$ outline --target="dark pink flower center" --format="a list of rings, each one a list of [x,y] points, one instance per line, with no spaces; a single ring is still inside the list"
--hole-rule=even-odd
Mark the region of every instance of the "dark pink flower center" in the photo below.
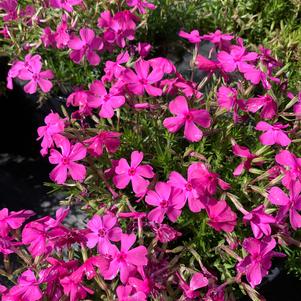
[[[68,165],[70,161],[69,157],[65,156],[63,156],[62,160],[62,164],[67,165]]]
[[[128,170],[128,171],[129,176],[134,176],[136,172],[136,169],[132,167]]]
[[[106,233],[107,232],[103,229],[101,229],[98,231],[98,235],[101,237],[105,237]]]
[[[139,82],[143,85],[147,85],[148,83],[147,79],[142,78],[142,79],[139,80]]]
[[[187,182],[185,186],[185,187],[187,191],[191,191],[193,188],[191,183],[189,182]]]
[[[188,111],[185,115],[185,120],[188,121],[193,121],[193,115],[189,112]]]
[[[118,261],[125,261],[127,256],[126,257],[126,253],[121,251],[117,256]]]
[[[34,81],[38,81],[40,76],[38,75],[40,74],[36,73],[32,75],[34,76],[32,77]]]
[[[103,98],[104,102],[106,102],[110,100],[110,95],[105,95]]]
[[[163,208],[167,208],[169,204],[169,201],[167,200],[163,200],[160,202],[160,206]]]

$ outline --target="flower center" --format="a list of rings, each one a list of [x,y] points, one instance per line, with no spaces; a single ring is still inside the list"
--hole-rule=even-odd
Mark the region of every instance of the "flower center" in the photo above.
[[[107,232],[103,229],[101,229],[98,231],[98,235],[101,237],[104,237],[106,233]]]
[[[105,95],[103,98],[104,102],[106,102],[110,100],[110,95]]]
[[[68,165],[70,161],[69,158],[69,157],[64,156],[62,159],[62,164],[67,165]]]
[[[128,171],[129,176],[134,176],[136,172],[136,169],[132,167],[128,170]]]
[[[185,115],[185,120],[188,121],[193,121],[193,115],[189,112],[188,111]]]
[[[139,80],[142,85],[147,85],[148,82],[147,79],[142,78],[142,79]]]
[[[163,208],[167,208],[169,203],[169,201],[167,200],[163,200],[160,202],[160,206]]]
[[[125,253],[121,251],[117,256],[118,261],[125,261],[126,257],[126,253]]]
[[[191,191],[193,188],[191,183],[190,182],[187,182],[186,186],[185,184],[185,187],[187,191]]]

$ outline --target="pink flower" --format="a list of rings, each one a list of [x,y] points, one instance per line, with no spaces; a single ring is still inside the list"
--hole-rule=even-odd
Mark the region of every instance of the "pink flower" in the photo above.
[[[68,139],[60,135],[60,138],[55,141],[57,146],[61,149],[61,153],[54,149],[51,150],[49,160],[51,164],[57,164],[57,166],[52,170],[50,174],[50,178],[58,184],[64,184],[67,178],[68,171],[69,172],[73,180],[82,182],[85,178],[86,174],[86,168],[84,165],[76,163],[76,161],[81,160],[86,157],[86,148],[80,143],[76,143],[75,145],[71,145]]]
[[[234,176],[238,176],[242,174],[244,170],[247,170],[248,171],[251,167],[252,162],[255,157],[256,159],[256,155],[252,154],[248,148],[243,146],[241,146],[235,143],[232,148],[234,155],[239,157],[243,158],[243,160],[235,169],[233,173]]]
[[[91,85],[89,91],[89,96],[88,96],[91,103],[98,103],[98,106],[102,107],[101,108],[99,114],[100,117],[105,118],[112,118],[114,115],[114,109],[120,108],[125,102],[125,97],[120,95],[114,95],[116,94],[109,92],[108,94],[102,82],[98,80],[95,80]]]
[[[151,44],[142,42],[139,42],[137,48],[136,46],[136,50],[141,57],[144,58],[148,56],[152,48]]]
[[[145,8],[152,10],[153,10],[157,7],[153,4],[148,2],[149,1],[141,0],[127,0],[126,2],[128,6],[133,7],[135,8],[133,9],[138,9],[139,13],[141,14],[145,14],[146,12]]]
[[[116,44],[123,49],[126,45],[126,39],[133,40],[135,35],[136,27],[136,23],[139,19],[129,11],[125,10],[126,11],[121,11],[117,13],[112,17],[110,11],[106,11],[102,12],[100,17],[98,20],[98,27],[106,29],[104,33],[104,41],[109,44]]]
[[[78,301],[86,298],[87,294],[93,294],[94,292],[90,289],[82,284],[83,271],[80,269],[78,269],[69,276],[67,276],[60,280],[60,282],[62,286],[64,291],[64,295],[69,296],[70,296],[70,301]]]
[[[37,91],[37,87],[39,86],[44,93],[46,93],[50,91],[53,85],[52,84],[49,80],[49,79],[53,79],[54,75],[52,71],[51,70],[41,71],[42,67],[42,63],[40,60],[36,59],[31,59],[28,63],[28,68],[25,68],[20,71],[18,77],[22,80],[29,80],[29,82],[24,86],[24,90],[26,93],[33,94]]]
[[[261,241],[254,238],[246,238],[243,243],[243,248],[249,253],[243,260],[238,263],[237,268],[240,273],[246,274],[247,279],[253,288],[254,287],[261,283],[263,277],[267,275],[269,270],[271,266],[271,258],[275,255],[279,255],[272,251],[276,246],[276,241],[270,237],[266,237]]]
[[[147,255],[147,249],[143,246],[139,246],[134,248],[130,250],[130,249],[134,244],[136,240],[136,234],[121,234],[121,247],[120,251],[115,245],[112,245],[108,253],[112,260],[111,261],[108,270],[104,272],[104,278],[110,280],[115,278],[120,271],[120,279],[122,283],[126,283],[129,277],[130,273],[136,270],[136,268],[141,268],[148,264]]]
[[[55,45],[55,42],[54,33],[52,32],[50,27],[47,27],[43,29],[43,33],[40,38],[41,38],[42,44],[43,42],[44,47],[51,47]]]
[[[72,260],[66,262],[62,260],[58,260],[52,257],[47,257],[47,263],[49,263],[49,267],[40,271],[39,275],[41,283],[47,283],[47,287],[44,292],[44,296],[48,297],[48,300],[55,301],[60,301],[64,294],[63,289],[60,283],[60,280],[69,275],[76,269],[78,265],[76,260]]]
[[[70,38],[67,21],[67,15],[63,15],[62,18],[62,22],[57,26],[56,31],[54,34],[54,39],[56,43],[56,47],[60,49],[64,48],[67,46],[70,39]]]
[[[90,280],[96,277],[97,274],[100,273],[102,275],[104,271],[108,269],[109,263],[107,259],[103,256],[96,255],[98,256],[92,256],[87,259],[80,267],[78,270],[84,274],[85,274],[88,280]],[[97,271],[96,269],[97,267]]]
[[[298,158],[292,153],[287,150],[281,150],[275,157],[276,162],[280,165],[281,165],[287,168],[284,171],[284,176],[282,180],[282,184],[288,189],[290,189],[292,185],[296,183],[296,182],[301,183],[301,158]]]
[[[261,205],[256,208],[251,211],[251,212],[244,215],[243,220],[244,222],[249,221],[255,238],[260,239],[263,235],[268,236],[272,235],[271,234],[271,229],[270,224],[276,223],[276,219],[272,216],[266,213],[265,214],[265,210],[264,205]]]
[[[197,163],[193,163],[196,164],[196,168],[192,171],[191,179],[191,183],[193,186],[197,191],[200,196],[204,201],[204,203],[207,199],[207,196],[211,196],[216,193],[217,186],[218,186],[223,190],[228,190],[230,187],[230,185],[219,178],[219,175],[208,170],[208,169],[204,163],[199,162]]]
[[[230,41],[235,37],[229,34],[225,34],[220,31],[221,30],[217,30],[213,33],[210,33],[206,35],[204,35],[201,37],[205,40],[207,40],[214,44],[221,45],[223,43]]]
[[[98,244],[98,252],[105,255],[107,251],[111,245],[111,241],[120,241],[122,232],[122,229],[118,227],[113,227],[116,225],[117,219],[113,214],[107,214],[102,217],[98,215],[94,215],[92,219],[87,223],[87,227],[91,232],[86,235],[88,248],[94,248]]]
[[[2,297],[2,301],[34,301],[41,300],[43,295],[41,290],[39,287],[39,282],[36,278],[32,270],[28,269],[20,275],[18,279],[18,283],[9,290],[8,294],[6,294]]]
[[[146,203],[152,206],[155,206],[156,208],[150,211],[148,215],[148,219],[158,223],[162,223],[166,214],[170,221],[175,222],[181,214],[181,210],[185,204],[185,196],[180,189],[173,188],[170,184],[162,182],[158,182],[155,187],[155,191],[148,191],[145,200]]]
[[[217,62],[209,59],[202,55],[197,55],[196,60],[196,66],[197,66],[199,70],[203,70],[209,72],[210,74],[215,72],[215,71],[220,69],[220,64]]]
[[[273,125],[268,124],[267,122],[261,121],[257,124],[255,129],[261,131],[262,131],[266,132],[259,137],[260,142],[264,145],[271,145],[278,144],[282,146],[288,146],[291,142],[291,140],[287,135],[282,129],[289,127],[287,126],[289,125],[283,125],[280,123],[276,123]]]
[[[60,118],[59,114],[57,113],[50,113],[45,117],[44,121],[46,125],[38,128],[38,136],[39,134],[38,140],[42,138],[42,141],[41,146],[42,146],[41,153],[43,156],[47,154],[49,148],[50,148],[54,146],[53,138],[54,136],[63,132],[65,127],[64,120]]]
[[[212,199],[208,202],[206,210],[209,218],[209,225],[218,231],[232,232],[233,231],[236,224],[237,214],[231,210],[231,209],[228,205],[225,200],[221,200],[219,201]]]
[[[169,109],[171,113],[176,115],[176,117],[169,117],[164,120],[163,125],[167,128],[169,132],[176,133],[185,123],[184,135],[186,139],[193,142],[197,142],[201,140],[203,136],[202,131],[195,125],[197,124],[205,128],[209,128],[211,123],[210,114],[205,110],[189,109],[187,101],[184,96],[179,96],[169,103]]]
[[[246,106],[247,110],[253,113],[254,113],[262,109],[260,116],[261,118],[268,119],[272,119],[277,113],[277,105],[273,98],[269,95],[264,95],[266,96],[260,96],[256,98],[251,98],[247,100]]]
[[[174,229],[170,226],[166,224],[159,224],[159,225],[153,228],[153,230],[156,234],[156,239],[162,243],[166,243],[174,240],[181,236],[182,234]]]
[[[133,287],[129,285],[125,286],[118,286],[116,290],[118,301],[146,301],[147,299],[146,295],[143,292],[139,291],[135,292],[133,289]]]
[[[294,230],[301,228],[301,216],[298,212],[301,208],[301,197],[300,193],[301,191],[301,187],[300,183],[295,183],[297,184],[291,185],[290,192],[289,196],[283,192],[284,191],[277,187],[272,187],[269,191],[268,199],[271,203],[275,205],[280,206],[280,210],[278,213],[277,219],[280,220],[289,212],[290,224]]]
[[[120,53],[117,57],[116,62],[110,61],[109,60],[107,61],[106,62],[104,70],[105,74],[102,78],[102,81],[105,82],[109,82],[113,80],[113,79],[117,79],[120,78],[121,75],[124,70],[126,70],[126,68],[120,64],[122,64],[127,63],[130,57],[128,51]]]
[[[237,67],[242,73],[242,70],[247,61],[255,61],[259,55],[255,52],[247,52],[245,47],[242,44],[241,40],[239,40],[239,45],[232,45],[230,48],[230,53],[229,53],[225,51],[221,51],[219,52],[217,57],[219,62],[221,63],[222,67],[225,72],[232,72],[236,70]]]
[[[121,134],[117,132],[107,131],[100,131],[97,135],[84,141],[88,145],[88,150],[91,154],[91,155],[96,157],[98,156],[102,156],[104,148],[106,149],[108,153],[115,153],[118,149],[120,145],[120,138]]]
[[[73,105],[71,106],[79,107],[79,109],[76,113],[80,115],[89,116],[92,112],[92,110],[99,107],[99,102],[96,98],[96,101],[95,98],[89,97],[89,91],[83,91],[79,90],[70,94],[67,99],[67,106]]]
[[[78,5],[82,3],[82,0],[50,0],[50,5],[55,8],[61,8],[67,11],[68,12],[72,12],[73,10],[73,6]]]
[[[179,189],[183,192],[185,196],[185,200],[189,199],[188,200],[188,204],[189,208],[192,212],[199,212],[203,209],[205,208],[202,198],[198,193],[193,184],[196,182],[193,183],[192,179],[197,177],[198,175],[202,173],[203,169],[199,163],[194,163],[189,166],[188,171],[188,173],[187,171],[188,176],[187,180],[182,177],[178,172],[173,171],[169,176],[169,178],[168,183],[172,186]]]
[[[177,276],[179,280],[179,284],[183,291],[186,298],[190,300],[193,299],[194,299],[200,296],[200,294],[197,290],[204,287],[208,286],[208,280],[202,273],[198,272],[191,277],[190,284],[188,285],[184,280],[179,273],[176,273]]]
[[[150,72],[150,65],[149,61],[146,61],[140,58],[135,64],[134,68],[136,73],[131,69],[127,69],[124,73],[123,80],[126,84],[129,91],[136,95],[143,95],[145,90],[150,96],[161,96],[162,90],[152,85],[161,80],[164,74],[161,69],[154,68]]]
[[[191,43],[195,44],[199,44],[201,41],[201,37],[198,30],[192,30],[191,33],[188,33],[181,30],[179,33],[179,36],[186,39]]]
[[[0,212],[0,237],[7,237],[9,233],[10,230],[15,230],[20,228],[25,221],[25,220],[29,218],[35,214],[33,211],[29,210],[23,210],[16,212],[12,211],[11,213],[7,208],[3,208]]]
[[[74,36],[71,37],[68,43],[68,47],[72,49],[71,54],[70,52],[70,57],[75,63],[79,64],[82,60],[85,55],[90,65],[95,66],[100,63],[100,58],[96,51],[97,50],[102,50],[103,46],[102,40],[98,37],[96,37],[94,31],[88,28],[81,28],[79,34],[80,32],[80,37]]]
[[[149,165],[140,165],[143,159],[144,155],[143,153],[138,151],[134,151],[131,155],[131,164],[129,165],[126,159],[123,158],[119,160],[118,164],[115,170],[116,175],[114,176],[113,181],[117,188],[124,189],[131,181],[133,190],[137,194],[142,194],[146,191],[150,181],[144,179],[147,178],[154,178],[153,168]]]
[[[6,12],[5,13],[3,17],[3,21],[8,22],[6,21],[16,20],[18,16],[17,7],[18,9],[18,1],[16,0],[4,0],[0,2],[0,9],[2,9]]]

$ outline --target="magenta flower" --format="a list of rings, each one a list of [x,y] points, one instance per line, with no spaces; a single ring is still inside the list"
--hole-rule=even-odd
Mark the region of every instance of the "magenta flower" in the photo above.
[[[39,282],[36,278],[32,270],[28,269],[20,275],[18,279],[18,283],[9,290],[9,292],[2,297],[2,301],[34,301],[41,300],[43,295],[41,290],[39,287]]]
[[[104,47],[101,38],[95,36],[94,30],[87,28],[81,28],[79,34],[80,32],[80,37],[74,36],[71,37],[68,43],[68,47],[72,49],[70,54],[70,58],[77,64],[81,62],[84,56],[86,57],[90,65],[95,66],[100,63],[100,58],[96,51],[96,50],[100,50]]]
[[[82,3],[82,0],[50,0],[50,5],[55,8],[60,8],[66,10],[68,12],[72,12],[73,10],[73,6],[78,5]]]
[[[53,147],[54,145],[53,137],[58,134],[62,133],[63,132],[65,127],[64,120],[60,118],[59,114],[57,113],[50,113],[45,117],[44,121],[46,125],[38,128],[38,136],[39,134],[38,140],[42,139],[41,147],[42,145],[41,153],[43,156],[47,154],[49,148]]]
[[[232,40],[235,37],[229,34],[225,34],[220,31],[221,30],[217,30],[213,33],[210,33],[202,36],[203,39],[206,40],[207,40],[214,44],[218,45],[222,45],[222,43],[228,42]]]
[[[106,254],[108,249],[111,245],[111,241],[120,241],[122,232],[122,229],[118,227],[113,227],[117,224],[117,219],[114,215],[109,213],[101,217],[98,215],[94,215],[92,219],[87,223],[87,227],[91,232],[86,235],[88,248],[94,248],[97,244],[98,248],[98,252],[102,254]]]
[[[140,58],[135,64],[134,68],[136,73],[132,70],[128,69],[124,72],[123,79],[129,91],[136,95],[143,95],[145,90],[150,96],[162,96],[162,89],[158,88],[153,85],[161,80],[164,74],[162,70],[154,68],[150,72],[150,65],[149,61],[146,61]]]
[[[114,79],[116,79],[120,78],[121,75],[124,70],[126,70],[126,68],[120,64],[122,64],[127,63],[130,57],[128,52],[127,51],[119,54],[116,59],[116,62],[110,61],[109,60],[107,61],[106,62],[104,70],[105,74],[102,78],[102,81],[105,82],[110,82]]]
[[[275,157],[276,162],[286,168],[284,171],[284,176],[282,180],[282,184],[288,189],[297,182],[297,183],[301,183],[301,158],[298,158],[292,153],[287,150],[281,150]]]
[[[205,110],[189,109],[187,101],[184,96],[179,96],[169,103],[169,109],[172,114],[176,115],[176,117],[170,117],[165,119],[163,123],[164,127],[168,128],[168,131],[174,133],[178,131],[185,124],[184,131],[184,135],[186,139],[193,142],[197,142],[201,140],[203,136],[202,131],[195,125],[197,124],[205,128],[209,128],[211,123],[210,114]]]
[[[266,213],[265,214],[265,210],[264,205],[261,205],[256,208],[251,211],[251,212],[244,215],[243,220],[245,223],[249,220],[253,233],[253,234],[256,239],[260,239],[263,235],[268,236],[272,235],[271,234],[271,229],[270,224],[276,223],[276,219],[272,216]]]
[[[7,208],[3,208],[0,212],[0,237],[7,237],[9,233],[10,230],[14,230],[18,229],[22,226],[25,221],[25,220],[29,218],[35,214],[33,211],[29,210],[23,210],[16,212],[12,211],[11,213]]]
[[[108,153],[115,153],[118,149],[120,145],[120,138],[121,134],[119,132],[105,131],[100,131],[97,135],[84,141],[88,145],[88,150],[91,154],[91,155],[96,157],[101,156],[102,156],[104,148],[105,149],[106,149]]]
[[[137,300],[142,301],[146,301],[147,299],[146,294],[140,291],[134,291],[132,286],[128,285],[126,286],[118,286],[116,290],[118,301],[135,301]]]
[[[195,44],[199,44],[201,41],[201,37],[198,30],[193,30],[189,33],[185,32],[181,30],[179,33],[179,36],[183,38],[188,40],[190,43]]]
[[[257,111],[261,110],[261,112],[260,117],[266,119],[272,119],[277,113],[277,105],[273,98],[269,95],[264,95],[266,96],[259,96],[256,98],[251,98],[247,100],[246,106],[247,110],[253,113],[257,112]]]
[[[187,284],[179,273],[176,273],[177,276],[179,280],[179,284],[183,291],[186,298],[190,300],[193,299],[194,299],[200,296],[200,294],[197,290],[204,287],[208,286],[208,280],[202,273],[198,272],[191,277],[190,283],[189,285]]]
[[[73,180],[82,182],[85,178],[86,174],[86,167],[81,164],[75,162],[83,159],[86,157],[86,148],[80,143],[76,143],[75,145],[71,145],[68,139],[62,136],[60,136],[58,140],[57,136],[55,140],[57,146],[61,149],[61,153],[54,149],[51,150],[49,160],[51,164],[57,164],[57,166],[51,171],[50,176],[51,179],[58,184],[64,184],[67,178],[68,172]]]
[[[285,193],[278,187],[272,187],[269,191],[268,198],[271,203],[280,207],[277,218],[278,220],[282,220],[289,212],[290,224],[294,230],[301,228],[301,216],[298,212],[301,208],[301,187],[300,183],[295,183],[297,184],[292,185],[289,190],[290,192],[289,196]]]
[[[33,94],[37,91],[37,87],[39,86],[44,93],[46,93],[50,91],[53,85],[49,79],[53,79],[54,75],[52,71],[51,70],[41,71],[42,67],[42,62],[37,59],[33,60],[33,59],[28,62],[29,65],[27,69],[25,68],[20,71],[18,75],[18,77],[22,80],[29,80],[29,82],[24,86],[24,90],[26,93]]]
[[[152,48],[151,44],[143,42],[139,42],[137,47],[135,49],[142,58],[144,58],[148,56]]]
[[[225,51],[221,51],[219,52],[217,57],[219,62],[220,62],[222,67],[225,72],[232,72],[236,70],[237,67],[242,73],[242,70],[247,61],[255,61],[259,55],[255,52],[247,52],[245,47],[242,44],[240,39],[239,41],[239,45],[232,45],[230,48],[230,53],[229,53]]]
[[[69,276],[67,276],[60,280],[60,282],[62,286],[64,291],[64,295],[69,296],[70,296],[70,301],[78,301],[86,298],[87,294],[94,294],[93,290],[90,289],[82,284],[83,272],[81,269],[78,269]]]
[[[236,167],[233,173],[234,176],[238,176],[242,174],[245,171],[243,170],[250,171],[248,170],[252,167],[251,166],[253,159],[257,157],[256,155],[251,153],[249,149],[247,147],[241,146],[236,143],[235,143],[232,148],[234,155],[239,157],[243,158],[242,162]]]
[[[112,118],[114,115],[114,109],[120,108],[120,107],[124,105],[125,101],[125,97],[120,95],[116,95],[110,91],[108,94],[102,82],[98,80],[95,80],[90,86],[89,92],[89,96],[88,97],[91,103],[98,103],[98,104],[101,108],[99,112],[99,116],[103,118]]]
[[[69,30],[68,31],[67,15],[64,15],[63,14],[61,23],[57,26],[56,31],[54,34],[54,40],[56,43],[56,47],[60,49],[64,48],[67,46],[70,39]]]
[[[283,125],[280,123],[276,123],[273,125],[268,124],[267,122],[261,121],[257,124],[255,129],[261,131],[262,131],[266,132],[259,137],[260,142],[264,145],[271,145],[278,144],[282,146],[288,146],[291,142],[291,140],[287,135],[282,129],[289,127],[287,126],[289,125]]]
[[[198,193],[203,199],[205,201],[207,200],[206,196],[211,196],[216,193],[216,190],[218,186],[223,190],[228,190],[230,187],[230,185],[219,178],[219,175],[208,170],[208,169],[204,163],[198,162],[200,163],[193,163],[196,164],[196,168],[192,170],[191,181],[191,183]]]
[[[169,176],[169,178],[168,183],[172,186],[179,189],[183,192],[185,196],[185,200],[189,199],[188,200],[188,204],[189,208],[192,212],[200,212],[203,208],[204,210],[205,206],[202,199],[202,195],[200,196],[198,192],[195,188],[194,185],[196,183],[191,180],[196,177],[203,172],[202,166],[198,163],[194,163],[189,166],[187,174],[187,180],[181,175],[177,172],[173,171]]]
[[[174,240],[181,236],[182,234],[174,229],[170,226],[166,224],[158,224],[158,227],[157,225],[153,227],[153,231],[154,231],[156,235],[156,239],[162,243],[166,243]]]
[[[137,8],[140,14],[145,14],[146,12],[145,8],[152,10],[153,10],[157,7],[153,4],[148,2],[149,1],[141,0],[127,0],[126,2],[128,6],[133,7],[134,7],[135,11]]]
[[[197,66],[199,70],[203,70],[208,72],[211,74],[220,69],[220,64],[217,62],[209,59],[202,55],[197,55],[196,60],[196,66]]]
[[[3,21],[8,22],[6,21],[16,20],[18,17],[18,10],[17,12],[18,5],[18,1],[16,0],[4,0],[0,2],[0,9],[4,10],[5,12],[4,16],[3,17]]]
[[[108,254],[112,259],[109,266],[108,270],[104,272],[104,278],[110,280],[115,278],[120,271],[120,279],[122,283],[126,283],[129,277],[130,273],[134,271],[138,268],[142,268],[143,266],[147,265],[148,261],[147,256],[147,249],[143,246],[139,246],[134,248],[130,250],[130,249],[134,244],[136,240],[136,234],[121,234],[121,248],[120,250],[113,244],[108,252]]]
[[[144,178],[154,178],[153,168],[149,165],[140,165],[143,159],[144,155],[143,153],[138,151],[134,151],[131,155],[131,164],[129,165],[126,159],[123,158],[119,160],[118,164],[115,169],[116,174],[113,179],[113,181],[117,188],[124,189],[131,181],[133,190],[137,195],[145,193],[150,182]]]
[[[236,224],[237,214],[231,210],[231,209],[228,205],[225,200],[221,200],[219,201],[212,199],[208,202],[206,210],[209,218],[209,225],[218,231],[232,232],[233,231]]]
[[[67,99],[67,106],[71,105],[75,107],[79,107],[79,109],[80,110],[76,111],[76,114],[87,116],[91,114],[93,109],[94,109],[99,107],[99,100],[91,97],[89,97],[89,91],[85,91],[79,90],[70,94]]]
[[[97,256],[92,256],[87,259],[80,267],[78,272],[81,272],[86,275],[87,279],[90,280],[94,278],[99,273],[102,275],[104,271],[108,269],[109,263],[107,259],[103,256]]]
[[[183,192],[179,189],[173,188],[170,184],[162,182],[158,182],[155,187],[155,191],[149,190],[144,201],[151,206],[155,206],[156,208],[150,211],[148,215],[148,219],[158,223],[162,223],[166,214],[170,221],[175,222],[181,214],[181,210],[185,204],[185,196]]]
[[[276,246],[276,242],[272,237],[267,237],[260,241],[254,238],[246,238],[243,243],[243,248],[249,253],[243,260],[239,262],[237,266],[237,270],[241,273],[246,274],[247,279],[253,288],[254,287],[261,283],[263,277],[267,275],[269,270],[271,266],[271,258],[276,255],[278,255],[278,253],[272,251]]]

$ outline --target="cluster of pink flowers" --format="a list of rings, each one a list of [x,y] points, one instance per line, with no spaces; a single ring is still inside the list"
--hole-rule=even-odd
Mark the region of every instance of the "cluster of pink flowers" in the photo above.
[[[93,79],[74,88],[65,101],[71,113],[64,112],[64,118],[55,112],[50,112],[38,130],[38,138],[41,142],[41,155],[46,156],[54,167],[50,174],[53,185],[68,192],[67,207],[58,209],[55,218],[47,216],[32,220],[33,212],[26,210],[11,212],[6,208],[0,210],[0,250],[5,260],[4,267],[8,276],[12,269],[9,259],[13,253],[24,267],[8,278],[9,286],[0,285],[1,301],[83,300],[94,295],[96,299],[125,301],[136,300],[192,300],[223,301],[230,284],[243,287],[251,297],[256,295],[255,288],[270,271],[273,256],[282,257],[281,247],[297,242],[293,232],[301,227],[301,160],[295,153],[294,145],[300,135],[300,128],[297,122],[300,117],[301,95],[295,96],[281,87],[281,79],[274,74],[282,64],[272,57],[270,50],[260,47],[257,52],[248,50],[242,39],[219,31],[203,35],[196,29],[190,32],[180,31],[179,36],[194,46],[194,54],[190,65],[193,69],[190,79],[186,79],[169,59],[162,57],[151,57],[151,44],[144,42],[135,43],[135,34],[143,22],[140,15],[156,8],[147,0],[124,0],[125,10],[105,10],[97,14],[94,25],[87,21],[80,29],[73,14],[87,5],[81,0],[49,0],[45,7],[60,11],[61,17],[55,32],[46,23],[41,32],[39,47],[67,53],[66,59],[86,71],[86,62],[95,72]],[[14,79],[25,81],[24,92],[32,94],[40,90],[47,94],[59,80],[51,70],[42,70],[42,66],[48,66],[47,59],[37,54],[27,53],[22,60],[14,60],[7,76],[7,87],[12,90]],[[230,272],[226,267],[223,275],[199,255],[213,250],[236,265]],[[72,207],[81,202],[85,215],[84,226],[79,228],[68,226],[65,221]],[[4,22],[8,22],[18,19],[17,0],[0,2],[0,8],[5,10]],[[203,42],[209,43],[216,58],[199,55],[199,49]],[[274,84],[284,100],[296,98],[296,102],[285,107],[275,97]],[[203,70],[207,75],[203,81],[195,82],[194,69]],[[213,148],[217,143],[224,147],[223,162]],[[194,225],[203,229],[202,235],[211,239],[192,236]],[[165,167],[157,156],[168,157],[170,166]],[[240,136],[242,129],[251,135]],[[158,149],[156,155],[147,149]],[[255,87],[257,95],[247,87]],[[175,286],[175,292],[170,292],[170,286]],[[210,86],[210,80],[219,79]],[[104,57],[103,68],[100,63]]]

